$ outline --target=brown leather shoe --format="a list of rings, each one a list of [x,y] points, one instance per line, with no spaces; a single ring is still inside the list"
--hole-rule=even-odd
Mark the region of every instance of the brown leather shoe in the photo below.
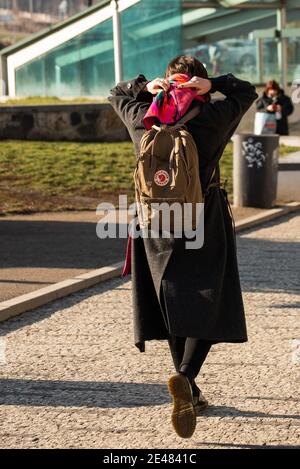
[[[194,433],[196,426],[196,414],[191,386],[187,377],[183,373],[178,373],[175,375],[171,376],[168,382],[168,389],[173,401],[172,424],[177,435],[183,438],[190,438]]]
[[[206,398],[203,395],[200,389],[199,391],[199,395],[197,396],[193,396],[193,402],[196,415],[200,415],[199,414],[208,407],[208,402]]]

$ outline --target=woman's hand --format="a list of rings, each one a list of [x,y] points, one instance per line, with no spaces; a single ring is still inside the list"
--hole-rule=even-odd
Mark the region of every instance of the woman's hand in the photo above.
[[[274,112],[276,111],[276,105],[272,104],[271,104],[267,106],[267,111]]]
[[[167,79],[157,78],[153,80],[146,85],[145,90],[149,92],[153,95],[154,95],[158,94],[161,90],[168,91],[171,85],[170,84]]]
[[[192,77],[190,81],[183,83],[182,83],[177,86],[179,89],[186,88],[192,88],[197,89],[197,94],[202,95],[207,94],[210,90],[212,85],[210,80],[208,79],[203,78],[195,76],[193,77]]]

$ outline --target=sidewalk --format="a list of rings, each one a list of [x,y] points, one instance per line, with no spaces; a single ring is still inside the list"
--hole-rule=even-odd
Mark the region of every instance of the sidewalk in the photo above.
[[[166,341],[146,342],[146,353],[142,354],[133,346],[131,300],[131,284],[129,280],[117,279],[76,294],[0,324],[0,364],[1,379],[0,412],[1,428],[0,447],[33,448],[198,448],[249,448],[274,446],[300,448],[299,347],[300,337],[299,308],[299,249],[300,215],[295,213],[243,233],[238,238],[240,270],[248,324],[249,343],[243,344],[220,344],[213,347],[198,382],[212,406],[198,419],[197,429],[190,440],[182,440],[173,432],[170,422],[171,403],[165,383],[173,369]]]
[[[96,235],[96,224],[101,220],[101,216],[92,211],[73,212],[40,213],[28,215],[15,215],[0,217],[0,243],[1,247],[0,256],[1,273],[0,284],[0,302],[31,292],[55,283],[116,262],[125,258],[126,239],[99,239]],[[258,209],[245,207],[233,209],[235,217],[237,221],[241,219],[265,211],[262,209]]]

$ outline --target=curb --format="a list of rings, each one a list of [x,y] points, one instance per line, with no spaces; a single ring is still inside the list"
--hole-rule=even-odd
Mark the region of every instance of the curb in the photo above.
[[[69,295],[81,290],[91,287],[106,280],[118,277],[121,275],[123,267],[123,261],[106,266],[54,284],[14,298],[0,303],[0,322],[4,321],[8,319],[46,304],[50,302]],[[295,211],[300,210],[300,202],[292,202],[282,205],[281,207],[267,210],[265,213],[246,218],[236,223],[236,233],[248,229]]]
[[[0,303],[0,322],[25,312],[46,304],[54,300],[67,296],[80,290],[88,288],[106,280],[108,280],[121,275],[123,266],[123,262],[119,262],[106,267],[100,268],[54,284],[20,296],[4,301]]]
[[[256,226],[272,220],[285,215],[291,213],[300,209],[300,202],[289,202],[291,203],[283,204],[281,207],[268,210],[264,213],[245,218],[235,224],[237,233],[239,232]]]

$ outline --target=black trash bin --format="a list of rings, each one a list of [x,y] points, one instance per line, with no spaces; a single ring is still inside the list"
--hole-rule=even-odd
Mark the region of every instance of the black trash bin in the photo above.
[[[234,205],[239,206],[245,206],[263,208],[271,208],[276,202],[279,143],[279,134],[271,134],[258,135],[247,133],[234,134],[234,163],[233,178],[234,200]]]

